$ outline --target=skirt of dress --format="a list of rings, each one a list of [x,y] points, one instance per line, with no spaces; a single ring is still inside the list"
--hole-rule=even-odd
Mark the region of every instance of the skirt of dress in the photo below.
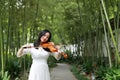
[[[31,66],[29,75],[29,79],[27,80],[50,80],[50,75],[48,65],[46,63],[42,63],[38,64],[39,63],[33,63]]]

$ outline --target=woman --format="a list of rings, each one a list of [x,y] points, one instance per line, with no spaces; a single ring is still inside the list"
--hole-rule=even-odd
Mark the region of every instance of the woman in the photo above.
[[[28,80],[50,80],[50,75],[48,66],[47,61],[48,58],[50,54],[54,54],[52,55],[58,60],[59,60],[61,56],[61,52],[58,51],[58,52],[51,53],[49,49],[47,48],[43,48],[42,45],[43,43],[47,43],[50,42],[51,36],[51,34],[49,30],[44,30],[40,32],[38,38],[36,42],[35,41],[33,45],[32,43],[30,44],[26,44],[21,47],[18,51],[17,53],[17,57],[21,57],[23,55],[28,53],[31,54],[32,60],[32,64],[30,69],[29,78]],[[52,41],[51,44],[54,44]]]

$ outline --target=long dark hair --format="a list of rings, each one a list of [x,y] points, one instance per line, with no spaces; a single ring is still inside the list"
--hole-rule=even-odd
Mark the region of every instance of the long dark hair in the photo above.
[[[40,39],[44,34],[48,32],[50,35],[47,42],[50,42],[51,38],[51,32],[49,30],[45,29],[46,30],[43,30],[39,33],[38,38],[34,43],[34,47],[38,47],[39,46],[41,41],[40,40]]]

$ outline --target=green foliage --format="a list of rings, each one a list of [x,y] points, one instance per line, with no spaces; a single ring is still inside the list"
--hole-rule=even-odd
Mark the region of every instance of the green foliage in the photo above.
[[[95,73],[96,75],[96,79],[99,80],[119,80],[120,78],[120,70],[116,68],[111,68],[105,67],[101,67],[97,69]]]
[[[11,58],[7,63],[6,65],[8,66],[5,67],[5,71],[8,71],[8,74],[10,74],[12,79],[16,77],[18,77],[18,76],[20,72],[20,67],[18,62],[16,58]]]
[[[91,62],[87,62],[82,65],[83,67],[83,71],[87,74],[92,73],[90,72],[94,72],[94,68]]]
[[[76,67],[77,66],[73,66],[72,65],[71,70],[78,80],[88,80],[85,76],[81,75],[79,71]]]
[[[72,43],[74,42],[72,41],[76,42],[76,39],[78,35],[79,36],[81,32],[81,26],[80,28],[81,23],[80,18],[78,11],[78,7],[77,3],[71,3],[65,7],[65,13],[64,11],[65,18],[64,19],[66,23],[65,24],[65,31],[64,29],[65,33],[66,34],[67,34],[68,39],[69,37],[69,42]],[[79,30],[79,34],[77,31],[77,30]],[[77,34],[76,36],[76,31],[77,33]],[[70,34],[72,35],[69,35]],[[72,38],[71,39],[71,37],[72,37]]]
[[[3,79],[4,80],[10,80],[10,74],[9,76],[8,72],[5,72]]]
[[[10,80],[10,76],[8,72],[9,71],[6,71],[3,76],[3,78],[0,73],[0,80]]]
[[[33,42],[36,38],[39,31],[46,28],[51,30],[53,37],[52,37],[54,42],[57,43],[68,44],[75,44],[73,43],[79,44],[81,40],[81,36],[82,36],[82,40],[85,41],[85,54],[82,55],[89,55],[89,51],[93,51],[92,56],[97,55],[99,58],[102,54],[100,53],[103,52],[102,48],[104,47],[98,45],[102,44],[98,42],[101,40],[101,42],[103,38],[99,36],[103,34],[103,32],[97,30],[97,28],[99,28],[103,27],[102,21],[102,16],[101,17],[100,6],[101,6],[100,1],[96,0],[42,0],[1,0],[0,8],[1,12],[0,23],[0,28],[1,32],[0,36],[1,40],[0,41],[1,47],[0,52],[1,50],[1,57],[0,62],[2,66],[1,65],[1,69],[4,71],[9,71],[8,72],[8,73],[15,77],[19,73],[20,67],[17,61],[14,57],[15,54],[20,45],[25,43],[28,42]],[[109,0],[104,0],[106,9],[108,16],[109,20],[111,18],[117,17],[115,21],[113,21],[113,22],[115,26],[112,27],[119,27],[119,13],[120,1],[118,0],[113,0],[107,1]],[[76,57],[71,54],[67,54],[70,56],[66,59],[62,59],[62,60],[70,63],[81,64],[86,57],[82,56],[82,58],[78,56]],[[93,70],[92,69],[92,64],[90,63],[85,63],[83,68],[87,71]],[[56,65],[55,62],[57,61],[50,57],[48,61],[49,66],[51,67]],[[25,61],[21,60],[22,66],[23,67],[28,67],[30,63],[28,63],[29,59],[27,58],[26,57]],[[95,41],[91,38],[91,31],[95,32],[96,37]],[[101,61],[102,61],[102,57],[101,59],[97,61],[100,62],[100,65],[103,65]],[[111,76],[111,74],[105,74],[107,78]],[[104,20],[103,22],[105,22],[105,27],[108,27],[105,21]],[[7,64],[3,63],[8,61],[7,66],[6,66],[3,66]],[[9,56],[13,56],[13,59],[9,58]],[[95,42],[95,44],[92,44],[91,41]],[[117,38],[119,36],[115,36],[117,40]],[[90,42],[92,46],[89,46]],[[9,54],[11,52],[14,54]],[[104,65],[109,65],[105,63]],[[96,35],[96,33],[99,34],[99,35]],[[114,42],[114,44],[118,44],[116,43]],[[102,76],[102,72],[100,72],[101,74]],[[111,40],[110,37],[109,40]],[[94,48],[91,47],[94,46]],[[117,19],[117,24],[116,22]]]
[[[52,56],[51,55],[48,59],[48,66],[51,68],[57,66],[56,63],[57,62],[55,58]]]

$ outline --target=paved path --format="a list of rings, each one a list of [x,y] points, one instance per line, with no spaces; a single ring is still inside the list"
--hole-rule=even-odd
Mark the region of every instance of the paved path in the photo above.
[[[70,70],[70,65],[62,63],[59,63],[57,64],[58,66],[52,69],[51,70],[51,80],[77,80],[74,76]]]

